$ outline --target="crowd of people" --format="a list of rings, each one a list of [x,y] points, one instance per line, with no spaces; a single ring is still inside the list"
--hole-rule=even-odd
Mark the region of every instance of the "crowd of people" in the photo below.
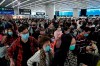
[[[0,66],[100,66],[100,27],[100,18],[76,18],[78,19],[65,18],[49,20],[47,19],[37,19],[33,18],[35,19],[0,19]]]

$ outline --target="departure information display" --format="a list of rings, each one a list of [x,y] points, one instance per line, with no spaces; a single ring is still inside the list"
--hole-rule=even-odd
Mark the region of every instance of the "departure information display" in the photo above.
[[[45,13],[43,12],[36,12],[36,15],[45,15]]]
[[[24,15],[31,15],[31,10],[29,9],[19,9],[19,14]]]
[[[12,8],[6,8],[0,7],[0,14],[4,15],[8,14],[6,15],[14,15],[14,9]]]

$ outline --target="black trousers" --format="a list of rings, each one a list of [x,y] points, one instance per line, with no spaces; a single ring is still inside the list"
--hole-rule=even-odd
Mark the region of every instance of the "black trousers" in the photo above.
[[[54,57],[51,63],[51,66],[64,66],[64,63],[66,58],[64,57],[68,56],[63,54],[65,53],[61,52],[59,52],[59,51],[55,53],[54,56]]]
[[[7,66],[7,59],[6,61],[5,57],[1,58],[0,59],[0,66]]]

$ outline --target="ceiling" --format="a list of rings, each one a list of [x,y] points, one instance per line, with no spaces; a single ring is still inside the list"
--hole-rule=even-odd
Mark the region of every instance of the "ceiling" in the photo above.
[[[44,5],[50,3],[54,3],[55,4],[55,8],[58,9],[63,9],[61,10],[66,9],[78,8],[82,9],[83,8],[100,8],[100,0],[0,0],[0,7],[7,7],[12,8],[10,7],[15,8],[19,6],[21,8],[31,8],[35,6],[39,6]]]

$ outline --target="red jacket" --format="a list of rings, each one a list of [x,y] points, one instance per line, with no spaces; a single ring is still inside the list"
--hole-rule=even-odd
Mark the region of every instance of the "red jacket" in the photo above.
[[[14,57],[13,53],[17,50],[18,50],[18,54],[16,62],[15,61],[16,66],[22,66],[22,62],[21,64],[23,56],[23,49],[21,44],[20,43],[20,37],[14,41],[12,45],[8,50],[8,54],[9,58],[13,58]],[[36,47],[38,47],[38,43],[36,39],[32,37],[29,37],[30,43],[29,42],[33,55],[35,52]]]

